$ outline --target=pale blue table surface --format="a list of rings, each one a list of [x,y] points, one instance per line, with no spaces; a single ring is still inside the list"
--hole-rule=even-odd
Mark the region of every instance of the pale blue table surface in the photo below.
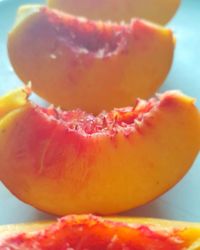
[[[183,0],[180,8],[173,20],[167,25],[174,30],[177,40],[174,62],[170,73],[168,77],[160,91],[171,89],[180,89],[185,93],[194,97],[197,99],[197,106],[200,107],[200,0]],[[125,215],[138,216],[158,217],[162,218],[171,219],[193,221],[200,221],[200,155],[195,162],[192,168],[186,176],[175,187],[159,198],[145,206],[126,212]],[[20,82],[14,73],[9,63],[6,50],[6,40],[7,34],[14,21],[17,6],[26,3],[30,3],[30,1],[18,0],[0,0],[0,95],[11,89],[20,85]],[[21,202],[8,192],[4,186],[0,183],[0,224],[4,224],[21,222],[53,218]],[[43,1],[32,0],[32,2],[38,3]]]

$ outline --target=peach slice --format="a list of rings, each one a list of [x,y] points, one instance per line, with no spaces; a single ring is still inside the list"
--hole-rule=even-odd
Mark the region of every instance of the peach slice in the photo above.
[[[110,112],[103,112],[97,116],[92,115],[80,110],[64,111],[52,107],[43,108],[29,101],[24,95],[27,91],[21,90],[22,106],[10,111],[10,105],[8,105],[9,112],[0,119],[0,179],[10,191],[23,201],[39,209],[58,215],[65,215],[71,213],[84,213],[111,214],[126,210],[146,203],[162,194],[177,183],[187,172],[199,151],[200,145],[200,116],[193,99],[175,91],[167,92],[147,101],[139,100],[131,107],[115,109]]]
[[[138,17],[153,21],[157,23],[164,24],[168,22],[175,14],[180,3],[180,0],[100,0],[102,1],[94,0],[48,0],[48,4],[50,7],[59,9],[66,12],[71,13],[75,15],[84,16],[91,19],[98,20],[129,21],[133,17]]]
[[[33,89],[36,93],[50,102],[65,109],[70,109],[79,108],[97,114],[105,109],[109,110],[114,107],[131,105],[136,97],[146,98],[152,95],[163,82],[170,68],[173,59],[174,43],[174,39],[172,33],[169,29],[158,26],[139,19],[131,21],[130,25],[109,23],[96,22],[67,15],[60,12],[39,6],[26,6],[20,8],[18,15],[18,20],[15,26],[9,35],[8,42],[8,50],[11,62],[18,76],[26,83],[31,81]]]
[[[29,87],[22,89],[21,88],[14,90],[8,93],[1,97],[0,95],[0,119],[8,113],[19,107],[21,107],[27,103],[27,102],[26,98],[28,97],[30,92],[31,92]]]
[[[194,223],[188,223],[173,221],[151,219],[123,218],[111,218],[107,219],[91,215],[83,215],[79,216],[75,215],[71,215],[60,219],[58,221],[51,224],[47,223],[42,223],[22,225],[18,225],[0,226],[0,250],[19,250],[23,249],[32,250],[48,250],[77,249],[82,250],[86,249],[91,250],[120,250],[124,249],[135,250],[191,250],[196,250],[200,249],[200,224]]]

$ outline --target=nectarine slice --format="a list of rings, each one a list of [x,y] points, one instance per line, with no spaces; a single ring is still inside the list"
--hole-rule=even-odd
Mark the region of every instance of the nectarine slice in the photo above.
[[[200,145],[200,117],[199,112],[194,105],[194,100],[178,92],[171,91],[160,95],[147,101],[139,100],[131,107],[115,109],[109,112],[103,112],[97,116],[92,115],[80,110],[64,111],[52,107],[48,108],[43,108],[29,101],[24,97],[26,104],[22,101],[23,105],[9,112],[0,119],[0,179],[10,191],[23,201],[35,207],[53,214],[64,215],[71,213],[84,213],[111,214],[132,208],[146,203],[162,194],[177,183],[187,172],[199,151]]]
[[[66,12],[71,13],[75,15],[84,16],[96,20],[111,20],[120,22],[121,21],[130,21],[130,19],[134,17],[138,17],[153,21],[157,23],[164,24],[168,22],[175,14],[180,3],[180,0],[103,0],[99,1],[89,0],[48,0],[48,4],[50,7],[59,9]]]
[[[146,98],[152,95],[163,82],[170,68],[173,59],[174,43],[174,39],[172,33],[169,29],[158,26],[139,19],[133,21],[129,24],[119,24],[90,21],[72,16],[40,6],[26,6],[20,8],[18,15],[18,21],[10,33],[8,40],[8,50],[11,62],[18,76],[26,83],[31,81],[33,89],[36,93],[51,103],[66,109],[80,108],[87,111],[97,114],[105,109],[109,110],[114,107],[131,105],[136,97]]]
[[[140,250],[196,250],[200,249],[200,224],[194,223],[189,223],[151,219],[123,218],[111,218],[107,219],[90,215],[83,215],[79,216],[75,215],[71,215],[60,219],[56,222],[50,224],[48,223],[42,223],[22,225],[18,225],[0,226],[0,250],[53,250],[69,250],[73,249],[84,250]]]

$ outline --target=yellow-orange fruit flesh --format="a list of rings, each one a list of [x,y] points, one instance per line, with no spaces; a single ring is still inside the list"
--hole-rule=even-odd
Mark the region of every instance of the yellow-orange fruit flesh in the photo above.
[[[10,191],[22,200],[42,210],[59,215],[64,215],[70,213],[86,213],[111,214],[126,210],[146,203],[160,195],[178,182],[187,172],[199,151],[199,134],[200,128],[199,111],[195,108],[193,99],[185,96],[178,92],[167,92],[146,102],[139,99],[133,107],[115,109],[109,113],[103,112],[96,117],[79,110],[65,112],[55,108],[44,109],[28,101],[25,105],[8,113],[0,121],[0,178]]]
[[[29,87],[22,89],[20,88],[16,89],[10,92],[9,92],[3,96],[0,96],[0,119],[8,113],[20,107],[21,107],[27,103],[27,100],[28,96],[31,91]]]
[[[175,14],[180,3],[180,0],[127,0],[100,0],[102,1],[92,0],[48,0],[48,4],[50,7],[59,9],[66,12],[71,13],[75,15],[84,16],[91,19],[100,20],[124,21],[130,21],[130,19],[134,17],[138,17],[153,21],[157,23],[164,24],[168,22]]]
[[[87,20],[63,14],[60,12],[39,6],[26,6],[19,9],[18,20],[15,26],[10,33],[8,39],[8,49],[10,60],[18,76],[22,79],[25,84],[31,81],[33,90],[39,95],[51,103],[66,109],[80,108],[89,112],[97,114],[103,110],[110,110],[114,107],[120,107],[131,105],[136,97],[146,98],[150,96],[160,87],[168,73],[172,63],[174,48],[174,39],[171,30],[138,19],[133,21],[128,25],[122,25],[97,22]]]
[[[123,218],[105,218],[88,215],[76,216],[78,215],[71,215],[60,219],[56,222],[49,223],[42,223],[22,225],[18,225],[0,226],[0,250],[19,250],[23,249],[36,250],[56,250],[69,249],[108,250],[106,249],[115,250],[125,249],[136,250],[196,250],[200,249],[200,224],[194,223],[189,223],[151,219]]]

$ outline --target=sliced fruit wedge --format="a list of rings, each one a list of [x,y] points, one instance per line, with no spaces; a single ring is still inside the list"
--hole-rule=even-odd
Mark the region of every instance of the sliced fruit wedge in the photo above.
[[[8,40],[8,49],[10,60],[18,76],[22,79],[24,83],[32,82],[33,90],[39,95],[51,103],[66,109],[80,108],[87,111],[97,114],[104,109],[109,110],[117,106],[124,106],[131,105],[137,97],[146,98],[150,96],[160,87],[167,75],[172,64],[174,48],[174,39],[171,30],[139,19],[132,20],[131,24],[118,24],[105,22],[97,22],[64,14],[58,11],[39,6],[24,6],[19,9],[17,21],[9,35]]]
[[[124,249],[135,250],[200,250],[200,224],[179,222],[175,221],[169,221],[152,219],[122,218],[103,218],[91,215],[83,215],[79,216],[75,215],[71,215],[60,219],[52,224],[48,223],[43,223],[20,225],[0,226],[0,250],[61,250],[65,249],[94,250],[120,250]]]
[[[42,210],[59,215],[65,215],[69,213],[87,213],[110,214],[126,210],[146,203],[162,194],[176,184],[188,171],[199,151],[200,145],[200,116],[193,99],[175,91],[169,91],[147,101],[139,100],[131,107],[115,109],[109,112],[102,112],[98,117],[80,110],[64,111],[53,107],[45,108],[41,107],[29,101],[27,97],[31,92],[23,89],[14,92],[16,97],[11,93],[12,99],[17,100],[13,107],[8,103],[7,109],[2,96],[0,105],[3,109],[0,125],[0,179],[10,191],[23,201]],[[8,101],[8,94],[4,99]]]
[[[164,24],[168,22],[175,14],[180,3],[180,0],[119,0],[103,0],[99,1],[89,0],[48,0],[48,4],[50,7],[59,9],[66,12],[81,16],[85,16],[85,17],[97,20],[111,20],[120,22],[121,21],[130,21],[130,19],[134,17],[138,17],[153,21],[157,23]]]

